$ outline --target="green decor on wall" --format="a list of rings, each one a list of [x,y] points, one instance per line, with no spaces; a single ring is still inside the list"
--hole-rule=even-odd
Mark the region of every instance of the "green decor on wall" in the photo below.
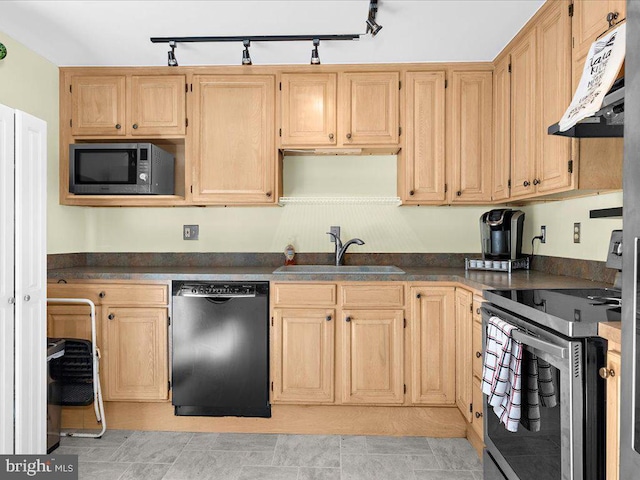
[[[6,57],[7,53],[7,49],[4,44],[0,43],[0,60],[4,59]]]

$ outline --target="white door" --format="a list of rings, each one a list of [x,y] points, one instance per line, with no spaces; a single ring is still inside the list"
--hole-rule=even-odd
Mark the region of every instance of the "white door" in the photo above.
[[[0,454],[14,454],[13,402],[14,340],[14,204],[14,110],[0,104],[0,426]]]
[[[46,424],[47,402],[46,359],[46,226],[47,130],[46,122],[16,110],[15,120],[15,299],[15,454],[46,454]]]

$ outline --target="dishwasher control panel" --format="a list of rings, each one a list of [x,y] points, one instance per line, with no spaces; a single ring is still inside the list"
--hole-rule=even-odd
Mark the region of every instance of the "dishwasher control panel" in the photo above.
[[[232,283],[188,282],[181,282],[176,286],[174,282],[174,296],[211,297],[253,297],[268,294],[268,283],[242,283],[236,282]]]

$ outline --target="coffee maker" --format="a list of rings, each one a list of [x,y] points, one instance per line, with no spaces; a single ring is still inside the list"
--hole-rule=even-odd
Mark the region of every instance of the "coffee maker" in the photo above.
[[[522,239],[525,214],[521,210],[501,209],[495,209],[483,214],[480,218],[480,224],[482,255],[483,260],[516,260],[521,258],[522,254]]]

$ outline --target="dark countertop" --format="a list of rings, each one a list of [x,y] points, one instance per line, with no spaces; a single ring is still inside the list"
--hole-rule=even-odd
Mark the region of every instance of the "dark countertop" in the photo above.
[[[95,280],[129,280],[150,281],[189,280],[214,281],[284,281],[289,282],[304,281],[398,281],[459,282],[473,289],[550,288],[606,287],[610,285],[572,277],[555,275],[534,271],[519,270],[510,274],[501,272],[487,271],[466,271],[462,268],[428,267],[401,267],[406,273],[401,275],[371,274],[272,274],[276,267],[256,266],[252,267],[108,267],[93,266],[56,269],[48,270],[48,278],[51,283],[61,279],[70,280],[90,279]]]

